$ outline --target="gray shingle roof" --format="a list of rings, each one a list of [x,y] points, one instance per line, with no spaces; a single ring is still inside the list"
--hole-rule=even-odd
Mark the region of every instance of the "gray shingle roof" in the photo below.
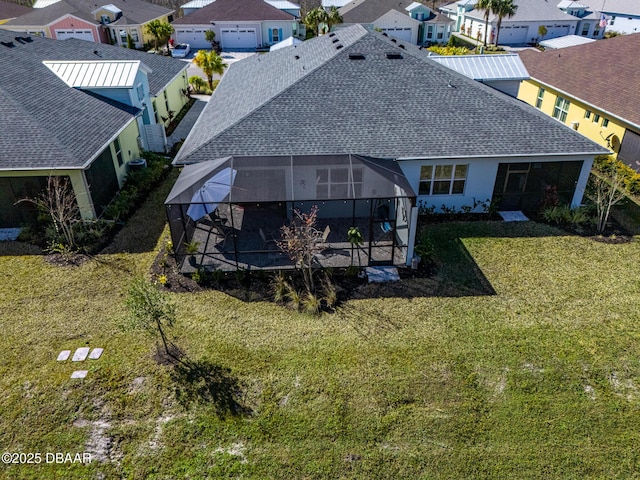
[[[343,18],[344,24],[361,23],[372,23],[390,10],[394,9],[408,16],[405,10],[412,3],[412,0],[354,0],[339,9],[340,14]]]
[[[91,12],[100,7],[111,4],[119,8],[122,12],[123,17],[127,19],[127,24],[142,24],[154,19],[170,14],[173,10],[141,0],[104,0],[104,2],[96,2],[96,0],[62,0],[47,7],[33,10],[4,24],[6,26],[44,26],[68,14],[72,14],[77,17],[94,24],[99,24]]]
[[[401,43],[355,25],[304,43],[233,64],[225,75],[175,160],[176,164],[186,164],[231,155],[327,154],[350,153],[382,158],[429,158],[563,154],[585,152],[606,153],[604,149],[576,132],[525,104],[437,64],[422,51],[410,45],[398,48]],[[364,53],[365,60],[349,59],[349,53]],[[401,53],[403,59],[387,59],[386,52]]]
[[[514,0],[517,7],[514,17],[502,19],[504,23],[539,21],[578,21],[578,18],[564,12],[557,7],[559,1],[555,0]],[[476,9],[464,14],[468,17],[484,20],[484,10]],[[490,22],[496,22],[498,17],[494,14],[490,14],[489,19]]]
[[[0,170],[19,169],[80,168],[95,155],[123,128],[134,119],[135,109],[80,90],[69,87],[43,64],[43,60],[115,60],[128,59],[141,60],[154,71],[148,74],[152,92],[158,92],[187,66],[184,62],[166,57],[157,56],[113,46],[96,44],[74,39],[59,41],[36,37],[29,43],[22,44],[15,41],[16,33],[0,30],[0,41],[7,42],[13,41],[15,48],[10,48],[0,45],[3,64],[0,74],[0,116],[3,120],[3,127],[0,131]],[[94,51],[98,51],[102,57],[95,56]]]
[[[212,21],[264,21],[273,20],[294,21],[293,16],[269,4],[262,0],[216,0],[216,1],[193,12],[173,22],[174,25],[208,24]]]

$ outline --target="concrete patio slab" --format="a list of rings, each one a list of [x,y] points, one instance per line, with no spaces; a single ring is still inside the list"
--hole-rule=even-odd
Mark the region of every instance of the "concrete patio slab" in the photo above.
[[[57,361],[66,361],[69,357],[71,353],[71,350],[64,350],[60,352],[57,358]]]
[[[71,378],[85,378],[87,375],[88,371],[86,370],[77,370],[79,371],[75,371],[71,374]]]
[[[73,362],[84,361],[87,357],[89,353],[90,349],[89,347],[81,347],[76,350],[73,356],[72,360]]]
[[[94,360],[99,359],[102,354],[104,349],[102,348],[94,348],[90,353],[88,357],[89,359]]]

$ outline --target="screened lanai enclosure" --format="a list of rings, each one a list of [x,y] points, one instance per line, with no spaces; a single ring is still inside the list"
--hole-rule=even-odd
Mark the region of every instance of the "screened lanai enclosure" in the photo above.
[[[415,193],[394,160],[346,155],[315,156],[272,156],[228,157],[190,165],[184,168],[165,202],[176,259],[185,274],[197,269],[218,270],[290,269],[294,267],[292,260],[278,246],[282,227],[299,221],[296,212],[309,213],[314,205],[318,208],[314,239],[317,243],[315,262],[321,267],[345,267],[351,265],[405,265],[410,234],[410,214],[416,200]],[[354,226],[359,228],[364,243],[352,251],[347,232]]]

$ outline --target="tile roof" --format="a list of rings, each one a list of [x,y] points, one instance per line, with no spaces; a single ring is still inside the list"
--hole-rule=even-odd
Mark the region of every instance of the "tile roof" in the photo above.
[[[139,60],[153,70],[148,75],[152,93],[156,94],[187,67],[187,63],[167,57],[158,56],[114,46],[97,44],[75,39],[60,41],[32,36],[32,42],[21,44],[15,40],[16,32],[0,30],[0,41],[14,43],[15,47],[10,48],[0,45],[3,66],[0,70],[0,116],[3,120],[3,127],[0,131],[0,169],[27,169],[80,168],[104,148],[105,144],[133,119],[138,110],[85,91],[69,87],[43,64],[44,60]]]
[[[293,46],[231,64],[174,161],[178,164],[187,164],[230,155],[357,154],[381,158],[418,158],[538,155],[606,151],[578,133],[527,105],[437,64],[418,48],[356,25]],[[387,51],[402,55],[400,59],[387,59]],[[349,58],[354,53],[363,54],[365,58],[360,60]]]
[[[532,51],[524,51],[519,54],[532,78],[569,94],[574,97],[636,125],[640,127],[640,89],[640,61],[638,55],[640,48],[640,32],[597,41],[592,43],[570,47],[559,50],[542,52]]]
[[[339,9],[340,14],[343,18],[344,24],[365,23],[372,23],[379,18],[391,10],[396,10],[408,16],[405,9],[414,2],[407,0],[354,0]]]
[[[472,79],[479,81],[506,80],[522,80],[530,77],[525,67],[520,58],[517,54],[497,54],[493,55],[487,54],[488,55],[431,56],[430,58],[442,65],[455,70]]]
[[[193,25],[208,24],[212,21],[257,21],[280,20],[290,21],[294,19],[293,16],[268,4],[262,0],[216,0],[216,1],[172,22],[175,25]]]
[[[123,16],[115,24],[126,18],[127,24],[142,24],[154,19],[170,14],[173,10],[141,0],[108,0],[102,5],[94,0],[61,0],[44,8],[37,8],[28,13],[3,24],[3,26],[43,26],[51,23],[63,16],[70,14],[94,24],[99,24],[91,12],[101,6],[112,5],[118,8],[123,12]]]

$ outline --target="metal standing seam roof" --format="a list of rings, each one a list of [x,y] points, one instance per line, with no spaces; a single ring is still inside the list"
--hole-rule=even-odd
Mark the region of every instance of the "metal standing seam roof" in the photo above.
[[[468,77],[480,81],[503,80],[523,80],[529,78],[529,74],[526,69],[520,58],[517,54],[502,54],[490,55],[485,55],[438,56],[434,55],[429,58]]]
[[[561,37],[542,41],[539,43],[542,47],[550,49],[557,49],[569,47],[579,45],[591,43],[597,40],[593,39],[576,35],[569,35]]]
[[[181,9],[193,9],[202,8],[214,2],[216,0],[193,0],[189,2],[180,6]]]
[[[247,155],[356,154],[379,158],[432,158],[599,154],[609,152],[565,125],[526,104],[438,64],[416,47],[355,25],[299,44],[234,63],[227,71],[176,157],[174,164],[188,164],[229,155]],[[285,112],[296,112],[300,105],[305,105],[306,115],[290,115]]]
[[[286,0],[264,0],[264,1],[272,6],[281,10],[297,9],[301,9],[300,5],[294,3]]]
[[[133,88],[137,73],[141,67],[147,71],[150,70],[142,66],[141,61],[136,61],[66,61],[62,62],[48,61],[43,62],[45,65],[70,87],[81,88]]]

